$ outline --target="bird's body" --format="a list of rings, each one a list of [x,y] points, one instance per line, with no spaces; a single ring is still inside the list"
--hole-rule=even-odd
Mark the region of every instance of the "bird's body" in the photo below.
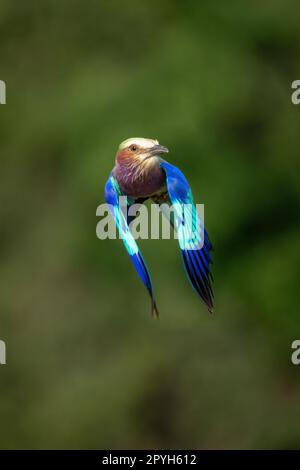
[[[157,140],[138,138],[131,138],[121,143],[117,153],[115,165],[106,185],[105,193],[107,202],[112,209],[112,212],[126,248],[140,277],[150,294],[152,301],[152,313],[158,314],[153,292],[152,282],[146,265],[136,243],[131,234],[128,222],[121,213],[118,200],[120,196],[128,196],[132,202],[141,203],[150,198],[158,204],[167,202],[175,208],[175,213],[180,222],[176,228],[180,235],[179,242],[183,261],[187,275],[193,287],[204,301],[211,313],[213,308],[213,296],[211,284],[210,257],[211,245],[207,233],[195,209],[191,190],[184,176],[179,169],[171,165],[161,158],[161,153],[167,153],[168,149],[160,145]],[[190,216],[186,218],[181,209],[184,205],[192,208]],[[174,226],[174,220],[169,222]]]

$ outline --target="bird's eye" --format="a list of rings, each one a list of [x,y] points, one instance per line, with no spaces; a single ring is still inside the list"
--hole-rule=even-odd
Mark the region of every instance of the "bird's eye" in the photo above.
[[[137,150],[137,146],[135,145],[131,145],[131,147],[130,147],[132,151],[136,151]]]

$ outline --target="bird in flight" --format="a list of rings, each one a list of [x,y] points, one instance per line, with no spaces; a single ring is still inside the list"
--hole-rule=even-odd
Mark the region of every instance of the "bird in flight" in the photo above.
[[[186,274],[193,288],[205,303],[209,311],[213,312],[213,299],[211,265],[212,261],[211,254],[212,245],[196,210],[191,189],[184,175],[180,170],[163,159],[161,155],[168,153],[168,149],[160,144],[157,140],[142,138],[129,138],[120,144],[116,157],[115,165],[105,186],[105,198],[127,251],[141,280],[149,293],[151,298],[152,315],[159,316],[154,296],[151,278],[146,264],[135,240],[130,230],[130,219],[120,207],[120,196],[127,196],[127,210],[134,204],[140,204],[149,199],[160,205],[161,209],[167,203],[174,208],[175,217],[169,217],[169,222],[178,233],[179,245]],[[185,207],[190,208],[186,215]]]

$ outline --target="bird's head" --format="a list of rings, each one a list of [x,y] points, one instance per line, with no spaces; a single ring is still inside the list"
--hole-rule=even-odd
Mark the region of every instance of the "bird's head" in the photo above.
[[[160,144],[157,140],[142,138],[129,138],[121,143],[118,150],[116,157],[116,161],[120,164],[124,162],[129,163],[133,163],[138,164],[144,162],[148,160],[150,164],[151,159],[157,159],[160,155],[164,153],[168,153],[168,149]]]

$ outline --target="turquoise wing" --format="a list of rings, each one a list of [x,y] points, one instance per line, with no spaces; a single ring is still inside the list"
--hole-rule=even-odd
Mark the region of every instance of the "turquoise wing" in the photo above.
[[[125,214],[120,206],[119,199],[122,194],[117,181],[111,174],[105,186],[105,196],[106,202],[115,222],[126,249],[137,272],[140,278],[147,290],[151,298],[152,315],[158,316],[158,311],[154,297],[152,282],[145,262],[136,242],[131,234],[127,219],[127,214]]]

